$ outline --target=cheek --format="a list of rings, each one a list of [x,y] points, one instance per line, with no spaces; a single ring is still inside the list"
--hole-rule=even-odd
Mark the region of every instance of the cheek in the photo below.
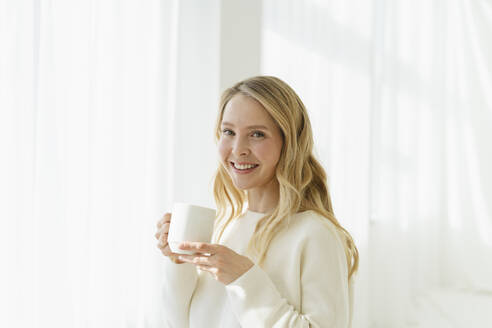
[[[275,166],[278,162],[280,156],[280,152],[281,148],[275,143],[263,144],[257,147],[256,152],[258,159],[259,159],[269,166]]]
[[[230,147],[227,142],[222,139],[218,141],[217,149],[220,160],[224,163],[227,159],[229,155],[230,151]]]

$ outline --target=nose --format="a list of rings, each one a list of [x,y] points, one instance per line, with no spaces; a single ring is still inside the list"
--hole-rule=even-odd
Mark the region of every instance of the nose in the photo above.
[[[233,149],[232,151],[234,156],[238,157],[242,156],[246,156],[250,154],[249,143],[247,139],[248,138],[243,138],[237,137],[233,145]]]

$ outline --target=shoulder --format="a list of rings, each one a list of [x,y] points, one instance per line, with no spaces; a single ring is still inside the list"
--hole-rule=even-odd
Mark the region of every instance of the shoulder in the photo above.
[[[297,244],[299,255],[302,259],[300,263],[303,267],[302,272],[309,271],[311,269],[316,273],[321,267],[333,273],[337,272],[342,277],[346,277],[348,268],[346,260],[344,236],[330,220],[322,215],[313,211],[306,211],[308,212],[299,213],[294,216],[296,219],[289,232],[298,236]]]
[[[287,219],[288,224],[273,238],[269,248],[270,260],[275,265],[282,265],[281,262],[290,261],[300,268],[299,274],[306,274],[306,272],[319,272],[321,267],[332,273],[339,273],[341,277],[346,274],[347,268],[344,239],[343,235],[338,230],[334,224],[327,218],[320,214],[313,211],[306,211],[291,216]],[[287,259],[285,255],[287,251],[289,255]]]
[[[297,213],[289,218],[288,229],[294,231],[298,234],[310,236],[318,236],[325,237],[333,234],[337,235],[337,229],[333,223],[326,217],[314,211],[311,210],[303,212]]]
[[[278,235],[279,239],[284,239],[289,241],[298,246],[309,244],[333,248],[343,248],[342,243],[342,237],[333,223],[326,217],[314,211],[311,210],[303,212],[297,213],[287,218],[288,221],[284,230]]]

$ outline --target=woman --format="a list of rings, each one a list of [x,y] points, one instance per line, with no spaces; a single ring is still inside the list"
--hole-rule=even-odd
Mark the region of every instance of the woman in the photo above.
[[[358,251],[350,235],[339,223],[334,215],[326,182],[325,172],[313,155],[313,140],[310,122],[305,107],[297,95],[286,83],[275,77],[257,76],[240,82],[225,91],[222,96],[216,126],[216,134],[220,164],[215,177],[214,190],[218,216],[212,244],[185,242],[180,245],[180,249],[193,251],[195,255],[183,255],[172,253],[167,244],[167,234],[172,214],[166,213],[158,223],[158,247],[171,261],[166,262],[166,274],[164,284],[165,314],[169,327],[189,327],[350,327],[352,315],[352,277],[358,266]]]

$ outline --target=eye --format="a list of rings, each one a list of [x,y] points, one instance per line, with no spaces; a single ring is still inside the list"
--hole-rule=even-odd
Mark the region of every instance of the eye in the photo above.
[[[252,135],[255,137],[261,138],[259,137],[264,137],[265,135],[263,132],[259,131],[254,131]]]
[[[228,129],[224,129],[222,132],[223,134],[228,136],[230,135],[234,135],[234,132],[232,130]]]

